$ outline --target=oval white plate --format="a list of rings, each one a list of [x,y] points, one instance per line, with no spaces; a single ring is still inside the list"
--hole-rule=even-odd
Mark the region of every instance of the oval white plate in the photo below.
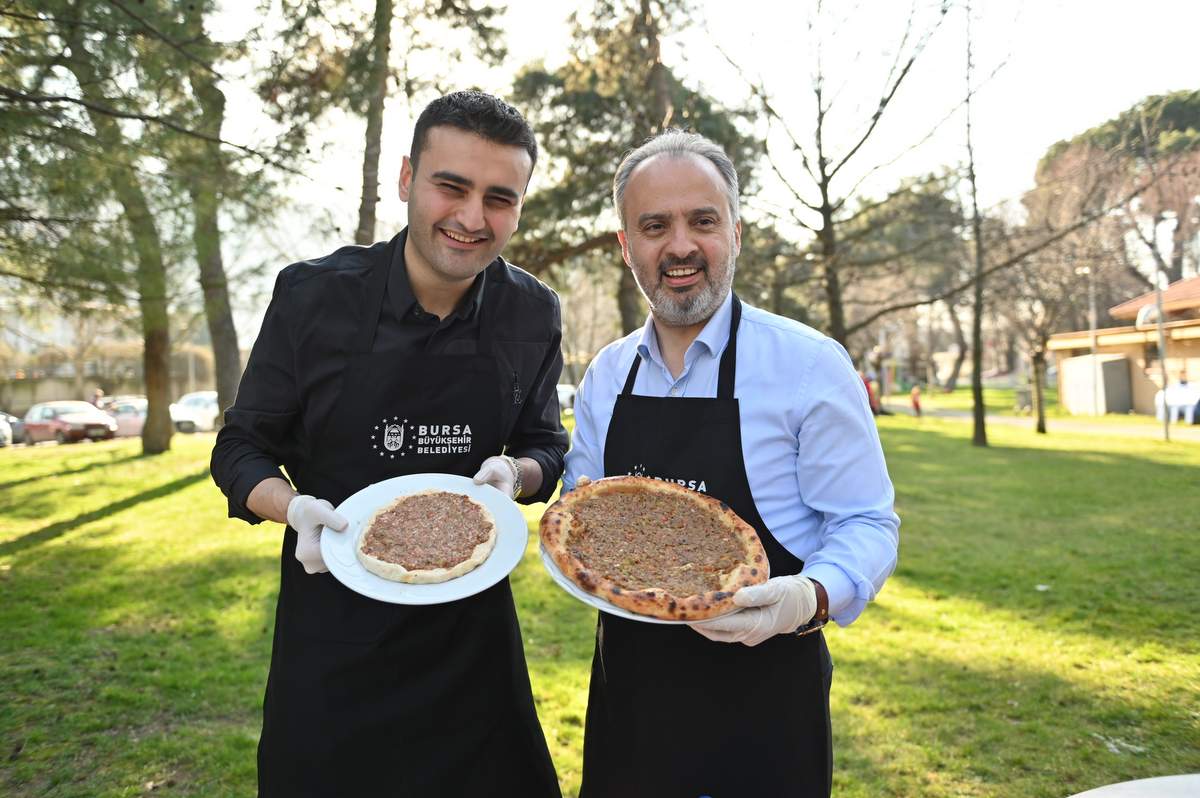
[[[528,542],[528,528],[522,512],[513,501],[491,486],[477,485],[469,478],[456,475],[426,473],[396,477],[369,485],[349,497],[335,509],[349,521],[347,529],[341,533],[323,527],[321,538],[322,555],[331,574],[350,589],[365,596],[389,603],[419,605],[444,603],[468,597],[491,587],[509,574],[520,561]],[[431,489],[442,490],[466,495],[482,503],[492,515],[497,528],[497,539],[493,551],[481,565],[466,574],[445,582],[433,584],[408,584],[384,579],[364,569],[356,555],[357,542],[374,513],[397,497]]]

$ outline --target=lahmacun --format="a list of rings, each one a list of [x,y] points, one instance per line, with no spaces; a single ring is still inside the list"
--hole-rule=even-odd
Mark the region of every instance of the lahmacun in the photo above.
[[[731,597],[739,588],[764,582],[769,576],[769,562],[756,532],[725,503],[672,482],[630,475],[594,480],[581,478],[575,488],[546,510],[540,524],[541,543],[563,574],[585,591],[625,610],[663,620],[692,621],[712,618],[736,609]]]
[[[462,494],[432,489],[399,497],[375,513],[369,521],[356,546],[356,554],[363,567],[382,578],[405,583],[426,584],[445,582],[469,572],[485,561],[495,547],[496,529],[494,519],[484,505]]]

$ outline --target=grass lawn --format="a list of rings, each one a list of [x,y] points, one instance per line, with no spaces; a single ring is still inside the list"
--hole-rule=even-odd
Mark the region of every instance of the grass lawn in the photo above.
[[[835,661],[833,708],[836,749],[835,797],[974,796],[1057,798],[1108,782],[1200,770],[1200,503],[1196,487],[1200,445],[1061,433],[1040,437],[1017,427],[990,427],[991,449],[973,449],[961,421],[892,417],[880,421],[903,521],[900,568],[857,624],[828,634]],[[0,794],[7,796],[242,796],[254,793],[254,756],[273,621],[280,528],[229,521],[205,468],[212,436],[176,436],[169,455],[142,459],[135,441],[0,450]],[[566,795],[577,790],[594,615],[560,591],[541,570],[532,548],[513,577],[540,714]]]

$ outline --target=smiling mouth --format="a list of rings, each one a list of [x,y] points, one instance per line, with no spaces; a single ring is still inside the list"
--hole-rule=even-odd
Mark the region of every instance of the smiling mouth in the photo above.
[[[439,228],[439,231],[448,238],[458,243],[468,245],[482,243],[488,239],[482,237],[472,236],[443,228]]]
[[[696,267],[674,267],[665,270],[664,275],[670,278],[683,278],[690,277],[700,272],[700,269]]]

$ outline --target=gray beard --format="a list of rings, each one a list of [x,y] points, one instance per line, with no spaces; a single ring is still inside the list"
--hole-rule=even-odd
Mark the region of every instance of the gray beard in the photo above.
[[[735,269],[735,262],[731,259],[720,282],[715,282],[708,278],[712,273],[706,270],[706,281],[697,293],[680,298],[660,283],[651,295],[643,290],[655,319],[669,326],[692,326],[707,320],[715,313],[729,292],[732,285]]]

